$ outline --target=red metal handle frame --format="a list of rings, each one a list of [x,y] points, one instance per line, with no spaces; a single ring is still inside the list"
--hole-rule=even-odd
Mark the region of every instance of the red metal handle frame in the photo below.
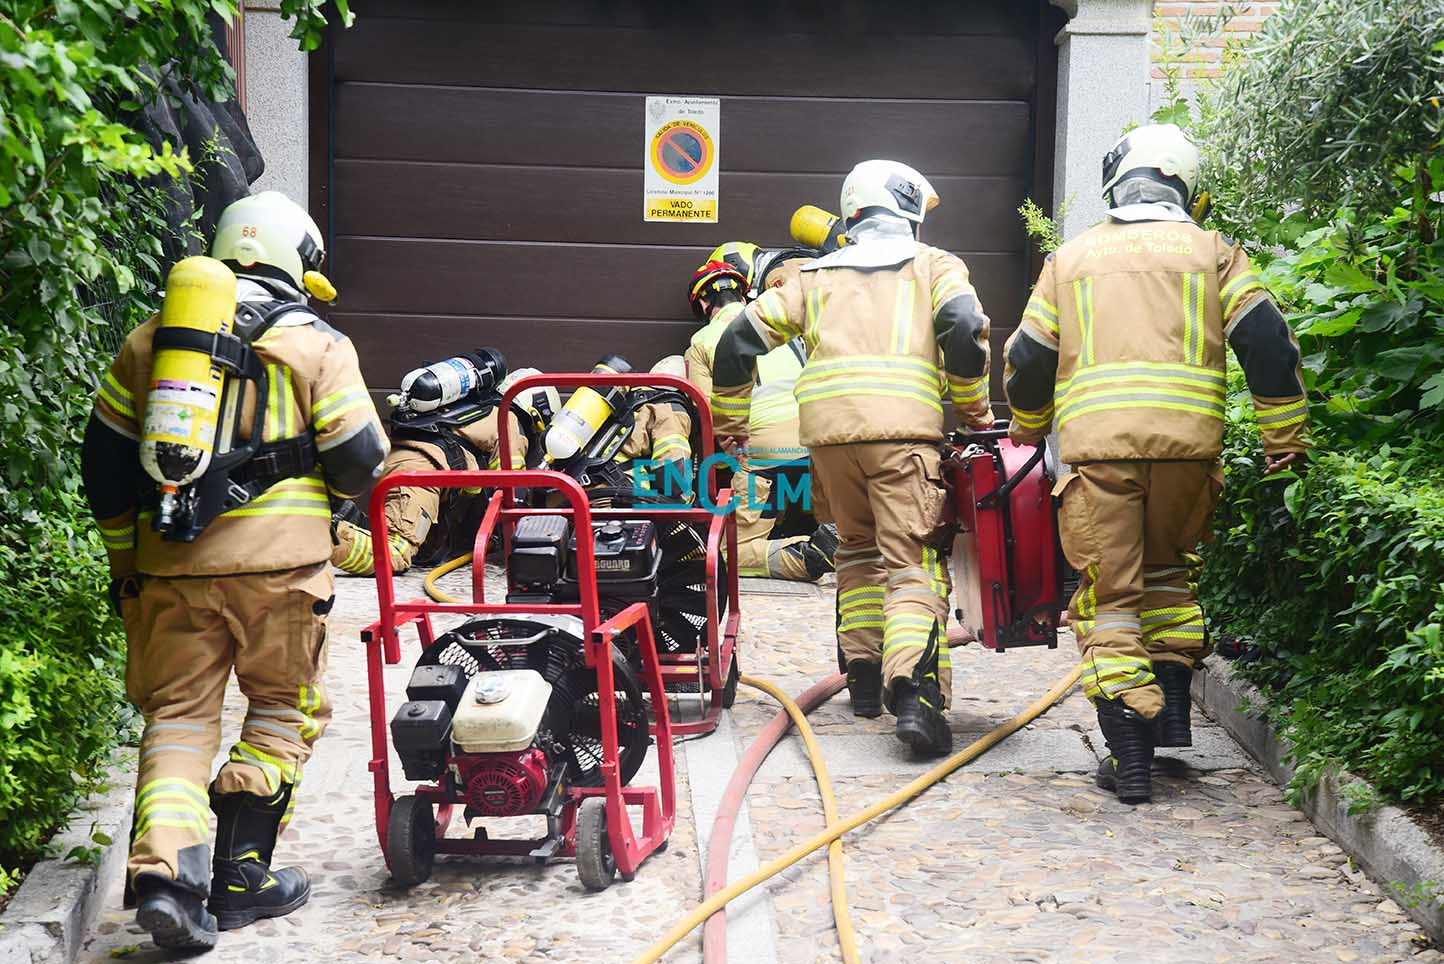
[[[581,485],[567,475],[550,470],[516,470],[493,470],[398,472],[379,480],[368,504],[380,616],[378,627],[387,664],[395,664],[401,659],[397,617],[436,613],[485,614],[512,611],[512,607],[485,603],[483,598],[470,603],[444,603],[413,601],[398,605],[395,600],[394,576],[389,549],[389,530],[384,501],[390,491],[403,487],[460,488],[497,488],[486,516],[494,524],[515,488],[549,488],[562,493],[573,517],[575,532],[591,531],[591,506]],[[584,580],[579,585],[579,603],[530,606],[529,611],[580,616],[588,632],[600,622],[596,585]],[[594,547],[590,539],[577,539],[578,571],[595,572]]]
[[[611,849],[621,874],[630,875],[670,832],[675,816],[675,774],[668,705],[647,604],[637,601],[593,629],[586,643],[588,659],[595,667],[603,707],[611,710],[600,714],[604,748],[619,746],[615,705],[615,689],[611,652],[614,635],[636,627],[643,666],[643,675],[651,695],[656,728],[661,798],[661,813],[651,812],[644,815],[644,841],[637,840],[629,817],[620,775],[615,764],[603,759],[600,763],[608,812],[608,832]]]
[[[536,387],[574,388],[587,387],[665,388],[682,392],[694,403],[701,423],[701,450],[699,464],[716,452],[710,403],[697,386],[682,376],[654,373],[636,373],[616,374],[587,372],[583,373],[546,373],[520,378],[503,393],[499,408],[509,413],[512,400],[523,390]],[[498,418],[498,449],[501,469],[511,469],[510,418]],[[707,480],[708,493],[715,505],[718,494],[718,470],[714,467]]]

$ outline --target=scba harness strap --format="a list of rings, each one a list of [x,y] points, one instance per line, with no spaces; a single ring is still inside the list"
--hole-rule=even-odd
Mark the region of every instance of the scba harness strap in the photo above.
[[[169,541],[192,542],[216,517],[251,502],[279,481],[315,471],[320,459],[311,428],[293,437],[263,442],[258,433],[265,423],[270,384],[265,365],[251,346],[269,331],[280,317],[292,311],[306,311],[305,307],[294,301],[272,300],[263,302],[246,302],[237,306],[234,332],[207,332],[186,328],[162,328],[155,333],[153,349],[177,348],[205,354],[240,381],[251,381],[257,386],[252,439],[230,452],[216,453],[204,474],[182,490],[183,504],[188,508],[178,524],[161,535]],[[242,406],[235,404],[234,408],[238,431]],[[150,501],[158,502],[159,488],[151,488]],[[243,390],[234,381],[226,392]],[[232,407],[222,402],[223,413]]]

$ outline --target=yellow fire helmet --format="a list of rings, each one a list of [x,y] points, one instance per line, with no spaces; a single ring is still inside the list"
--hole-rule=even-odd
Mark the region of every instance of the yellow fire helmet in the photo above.
[[[735,268],[743,277],[747,288],[753,287],[756,261],[760,249],[755,243],[742,241],[726,242],[715,248],[705,260],[723,262]]]

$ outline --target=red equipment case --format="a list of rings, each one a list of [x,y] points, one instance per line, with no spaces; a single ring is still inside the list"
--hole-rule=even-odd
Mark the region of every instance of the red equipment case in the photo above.
[[[1058,541],[1056,511],[1052,492],[1054,477],[1045,457],[1045,445],[1023,447],[1008,440],[1006,429],[998,428],[984,432],[953,436],[945,450],[944,466],[950,475],[957,532],[952,553],[954,592],[958,619],[984,646],[1001,652],[1011,647],[1044,645],[1055,648],[1060,613],[1065,603],[1063,589],[1064,566]]]

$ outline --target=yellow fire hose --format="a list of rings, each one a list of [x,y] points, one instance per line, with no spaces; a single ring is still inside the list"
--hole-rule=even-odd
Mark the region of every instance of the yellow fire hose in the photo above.
[[[426,596],[436,602],[449,603],[459,603],[463,601],[444,592],[438,588],[437,583],[439,579],[470,564],[472,559],[471,555],[467,554],[448,560],[435,568],[424,578],[423,587]]]
[[[1043,696],[1024,711],[882,800],[805,841],[704,901],[636,959],[633,964],[652,964],[721,907],[854,829],[903,804],[992,748],[1040,715],[1063,697],[1079,678],[1082,667],[1075,667]]]
[[[860,961],[846,897],[841,836],[907,802],[1006,739],[1057,703],[1079,681],[1081,665],[1059,679],[1048,692],[1019,714],[885,798],[845,820],[839,821],[836,800],[829,774],[812,730],[799,706],[772,682],[745,675],[738,681],[769,694],[786,709],[803,740],[822,797],[826,829],[702,902],[635,960],[633,964],[652,964],[718,910],[738,897],[824,847],[828,847],[830,892],[843,960],[849,964]],[[460,601],[437,588],[438,579],[471,563],[470,554],[449,560],[431,571],[422,583],[427,596],[435,601],[452,603]]]

